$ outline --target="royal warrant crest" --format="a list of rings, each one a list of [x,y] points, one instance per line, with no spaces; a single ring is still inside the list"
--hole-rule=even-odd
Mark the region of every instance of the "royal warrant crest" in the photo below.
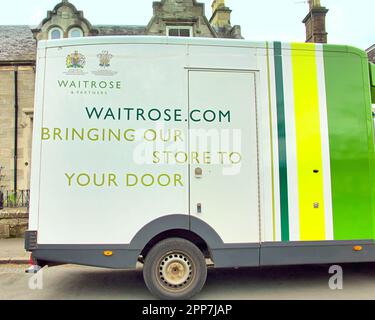
[[[99,60],[99,69],[91,72],[97,76],[113,76],[117,74],[118,72],[110,69],[111,65],[111,60],[115,57],[107,50],[103,50],[101,53],[97,54],[97,56]]]
[[[109,53],[110,52],[104,50],[99,54],[96,56],[98,57],[100,62],[99,65],[101,67],[107,68],[110,67],[110,63],[112,58],[113,58],[113,55]]]
[[[86,57],[78,52],[79,51],[75,51],[75,52],[67,56],[66,61],[66,67],[69,69],[83,69],[86,64]]]

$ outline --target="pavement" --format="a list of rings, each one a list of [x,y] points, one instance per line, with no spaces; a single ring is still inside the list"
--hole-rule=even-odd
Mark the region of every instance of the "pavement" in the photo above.
[[[24,248],[24,239],[0,239],[0,265],[9,264],[29,264],[30,253],[27,253]]]

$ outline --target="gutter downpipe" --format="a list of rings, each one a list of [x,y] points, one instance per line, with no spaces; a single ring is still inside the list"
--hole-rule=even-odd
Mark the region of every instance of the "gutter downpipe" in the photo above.
[[[14,126],[15,124],[14,135],[14,191],[16,194],[17,190],[17,185],[18,179],[17,174],[18,146],[18,115],[19,111],[18,98],[18,72],[17,68],[14,72],[14,113],[15,119]]]

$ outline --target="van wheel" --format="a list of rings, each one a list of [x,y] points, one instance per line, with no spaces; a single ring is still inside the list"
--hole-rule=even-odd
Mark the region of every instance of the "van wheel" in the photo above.
[[[160,299],[169,300],[185,300],[189,299],[201,291],[205,283],[207,275],[207,268],[204,256],[200,250],[192,243],[186,240],[178,238],[172,238],[160,242],[153,247],[146,257],[143,270],[143,274],[146,285],[152,294]]]

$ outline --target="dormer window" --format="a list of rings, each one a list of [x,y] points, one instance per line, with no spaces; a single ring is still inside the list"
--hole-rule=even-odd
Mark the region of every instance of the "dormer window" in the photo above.
[[[49,32],[49,39],[53,39],[51,40],[57,39],[61,39],[63,37],[63,33],[62,29],[58,28],[59,27],[56,27],[52,28]]]
[[[69,31],[69,38],[73,38],[82,37],[84,36],[83,33],[82,29],[81,29],[77,27],[73,28]]]
[[[192,37],[193,35],[193,28],[188,26],[168,26],[166,31],[167,35],[167,36],[174,37]]]

